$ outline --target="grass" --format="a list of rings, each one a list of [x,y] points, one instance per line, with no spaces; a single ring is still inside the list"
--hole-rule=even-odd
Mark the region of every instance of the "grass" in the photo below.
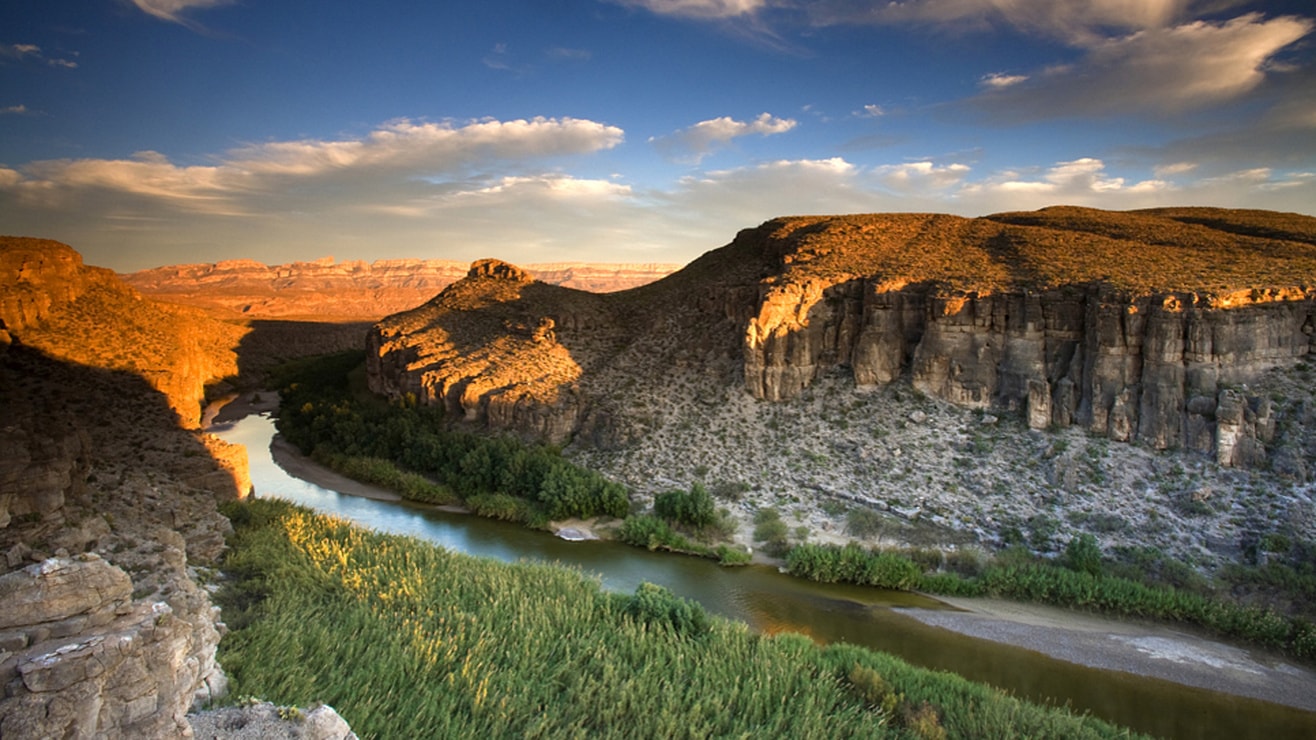
[[[631,595],[609,593],[575,571],[544,565],[499,563],[454,553],[416,539],[378,534],[282,502],[259,499],[227,507],[235,526],[224,570],[234,576],[219,595],[231,631],[220,645],[220,659],[234,682],[232,696],[258,695],[282,705],[333,704],[362,738],[425,737],[994,737],[1071,738],[1130,737],[1131,733],[1098,720],[1027,703],[953,675],[916,668],[890,656],[851,646],[819,647],[800,635],[761,636],[647,583]]]
[[[844,546],[808,544],[795,546],[787,555],[787,568],[791,574],[817,581],[849,583],[956,596],[987,596],[1087,610],[1108,614],[1192,624],[1220,636],[1260,645],[1308,663],[1316,663],[1316,626],[1303,616],[1287,616],[1268,608],[1235,603],[1199,593],[1148,584],[1122,577],[1103,574],[1092,542],[1072,541],[1063,558],[1071,567],[1009,557],[999,558],[976,575],[941,572],[920,565],[906,553],[862,548],[853,543]]]

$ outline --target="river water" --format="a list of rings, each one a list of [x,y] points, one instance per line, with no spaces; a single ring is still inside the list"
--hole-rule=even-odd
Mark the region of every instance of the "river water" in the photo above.
[[[281,498],[385,532],[418,537],[457,551],[507,562],[530,560],[558,563],[598,578],[606,589],[631,593],[643,581],[659,584],[717,614],[748,623],[755,630],[768,633],[793,630],[822,643],[845,642],[890,652],[920,666],[951,671],[974,680],[995,685],[1019,697],[1042,703],[1062,704],[1156,736],[1183,738],[1257,738],[1316,737],[1316,715],[1291,708],[1121,672],[1090,668],[1050,658],[1037,652],[965,636],[924,624],[899,612],[899,607],[946,608],[940,602],[915,594],[836,584],[818,584],[791,577],[764,566],[725,568],[705,559],[645,551],[609,541],[570,542],[519,526],[404,502],[385,502],[337,493],[288,475],[272,458],[268,448],[276,430],[266,415],[253,415],[209,429],[225,440],[247,446],[255,495]]]

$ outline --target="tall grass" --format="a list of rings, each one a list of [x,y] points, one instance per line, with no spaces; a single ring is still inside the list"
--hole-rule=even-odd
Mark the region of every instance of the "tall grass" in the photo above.
[[[220,659],[234,682],[234,695],[253,694],[284,704],[332,703],[362,737],[938,737],[942,730],[952,737],[1128,737],[1130,733],[1094,719],[1026,703],[952,675],[915,668],[890,656],[850,646],[819,647],[800,635],[760,636],[646,583],[634,595],[606,594],[597,582],[570,570],[544,565],[504,564],[454,553],[415,539],[378,534],[280,502],[256,499],[227,509],[236,526],[224,570],[236,576],[219,597],[232,630],[221,643]]]
[[[787,556],[787,569],[791,574],[817,581],[850,583],[957,596],[991,596],[1112,614],[1194,624],[1221,636],[1251,642],[1309,662],[1316,661],[1316,629],[1306,618],[1285,616],[1266,608],[1238,604],[1170,587],[1156,587],[1122,577],[1108,576],[1037,562],[997,561],[972,578],[947,572],[926,572],[902,553],[864,549],[853,543],[843,546],[807,544],[794,547]],[[1079,558],[1076,564],[1083,567],[1092,565],[1088,558]]]

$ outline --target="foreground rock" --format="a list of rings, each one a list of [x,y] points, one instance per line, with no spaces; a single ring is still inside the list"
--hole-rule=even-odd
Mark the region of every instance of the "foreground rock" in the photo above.
[[[331,707],[326,705],[304,708],[278,707],[268,702],[221,708],[188,716],[193,735],[199,740],[279,740],[283,738],[306,740],[356,740],[357,736],[343,718]]]

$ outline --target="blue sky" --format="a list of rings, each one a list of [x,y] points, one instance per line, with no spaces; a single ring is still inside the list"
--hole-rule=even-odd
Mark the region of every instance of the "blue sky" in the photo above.
[[[272,263],[332,256],[342,259],[420,257],[462,260],[684,262],[775,215],[929,210],[974,215],[1066,203],[1116,209],[1169,205],[1251,207],[1316,214],[1316,18],[1310,3],[1194,0],[552,0],[364,3],[327,0],[63,0],[0,7],[0,233],[56,238],[77,247],[89,262],[125,271],[164,264],[250,258]]]

